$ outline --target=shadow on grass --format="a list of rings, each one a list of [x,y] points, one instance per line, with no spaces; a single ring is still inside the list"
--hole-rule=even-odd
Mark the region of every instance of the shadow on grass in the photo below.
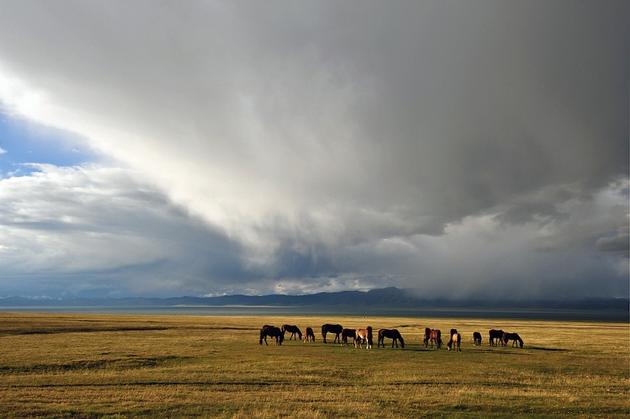
[[[23,366],[0,366],[0,374],[55,372],[103,369],[107,368],[122,369],[144,368],[161,366],[171,362],[189,359],[191,357],[180,357],[171,355],[166,356],[134,358],[124,358],[105,360],[80,360],[62,364],[38,364]]]
[[[535,346],[526,346],[524,349],[540,351],[562,352],[570,352],[570,350],[569,349],[561,348],[551,348]]]
[[[168,327],[149,326],[147,327],[84,327],[50,328],[37,328],[29,329],[7,330],[0,332],[0,336],[22,335],[45,334],[77,333],[117,332],[122,331],[126,332],[129,331],[155,331],[168,330]]]

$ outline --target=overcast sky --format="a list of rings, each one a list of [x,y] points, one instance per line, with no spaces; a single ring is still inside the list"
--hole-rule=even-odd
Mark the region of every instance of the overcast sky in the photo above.
[[[3,1],[0,16],[0,295],[64,296],[185,295],[300,293],[395,286],[413,288],[426,297],[572,298],[628,295],[630,24],[629,1],[320,1],[316,2],[274,1]]]

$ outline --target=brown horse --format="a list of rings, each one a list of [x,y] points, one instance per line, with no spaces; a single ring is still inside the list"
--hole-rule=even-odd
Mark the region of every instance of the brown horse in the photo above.
[[[523,341],[517,333],[506,333],[508,332],[504,333],[503,332],[502,341],[506,347],[508,343],[511,339],[512,341],[512,347],[519,345],[521,349],[522,348],[523,348],[524,343]]]
[[[450,335],[450,338],[448,344],[447,342],[447,347],[449,351],[452,350],[461,351],[461,339],[462,341],[461,334],[460,334],[454,329],[451,330],[456,332],[455,333]]]
[[[377,347],[381,346],[385,347],[384,342],[384,338],[392,339],[392,347],[398,347],[398,342],[400,342],[400,346],[404,349],[404,340],[400,332],[396,329],[379,329],[378,336]]]
[[[435,329],[425,328],[424,338],[423,341],[425,345],[425,349],[430,343],[432,347],[436,346],[439,350],[442,344],[441,333],[440,329]]]
[[[362,344],[366,344],[366,349],[371,349],[373,344],[373,340],[372,327],[368,326],[364,329],[358,329],[356,332],[355,343],[354,341],[355,347],[361,348]]]
[[[328,332],[333,333],[335,334],[335,338],[333,342],[334,343],[339,342],[340,344],[340,334],[342,333],[343,327],[342,325],[338,324],[323,324],[321,330],[324,344],[325,343],[327,343],[326,336]]]
[[[482,336],[479,332],[475,331],[473,334],[473,339],[474,345],[478,346],[481,345],[482,341]]]
[[[275,338],[276,345],[281,345],[284,339],[284,335],[281,329],[277,327],[269,325],[264,325],[260,330],[260,336],[259,343],[261,346],[264,339],[265,344],[268,345],[267,340],[267,336]]]
[[[344,328],[341,333],[342,339],[342,344],[347,345],[348,343],[348,338],[352,338],[353,342],[356,338],[356,329],[346,329]]]
[[[315,342],[315,337],[313,329],[311,327],[307,327],[305,331],[304,343],[305,342]]]
[[[500,342],[502,346],[504,346],[503,341],[503,334],[504,334],[503,330],[492,329],[490,330],[489,331],[489,345],[492,346],[496,346],[498,341],[499,342]]]
[[[284,324],[281,329],[283,333],[291,333],[290,339],[288,340],[293,340],[293,339],[297,333],[299,340],[302,340],[302,333],[300,329],[296,325],[292,325]]]

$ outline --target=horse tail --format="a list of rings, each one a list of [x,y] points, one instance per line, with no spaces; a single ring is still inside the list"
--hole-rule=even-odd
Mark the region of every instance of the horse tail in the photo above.
[[[321,329],[322,339],[323,337],[323,342],[326,343],[326,335],[327,329],[326,325],[322,325]]]
[[[367,329],[367,335],[368,345],[371,347],[373,343],[373,330],[371,326],[368,326]]]

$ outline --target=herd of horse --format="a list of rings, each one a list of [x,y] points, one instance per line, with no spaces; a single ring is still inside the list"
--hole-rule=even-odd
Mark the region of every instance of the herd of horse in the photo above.
[[[324,324],[321,328],[321,334],[324,343],[328,343],[327,338],[329,333],[334,335],[333,343],[347,345],[351,342],[355,348],[362,348],[364,344],[367,350],[373,347],[373,330],[371,326],[357,329],[344,328],[339,324]],[[260,330],[259,344],[262,345],[263,340],[267,346],[267,337],[274,338],[276,345],[281,345],[285,338],[285,334],[290,334],[289,340],[298,339],[307,342],[315,342],[314,330],[310,327],[306,327],[304,336],[298,326],[286,324],[280,328],[270,325],[264,325]],[[511,340],[513,346],[523,347],[524,343],[519,334],[491,328],[489,332],[489,346],[507,346]],[[385,338],[392,340],[392,347],[405,347],[405,340],[397,329],[379,329],[377,335],[377,347],[385,347]],[[425,328],[423,340],[426,349],[430,346],[439,349],[443,346],[441,329]],[[446,346],[449,351],[461,351],[462,335],[455,329],[450,329]],[[476,330],[473,334],[473,344],[482,345],[482,334]]]

